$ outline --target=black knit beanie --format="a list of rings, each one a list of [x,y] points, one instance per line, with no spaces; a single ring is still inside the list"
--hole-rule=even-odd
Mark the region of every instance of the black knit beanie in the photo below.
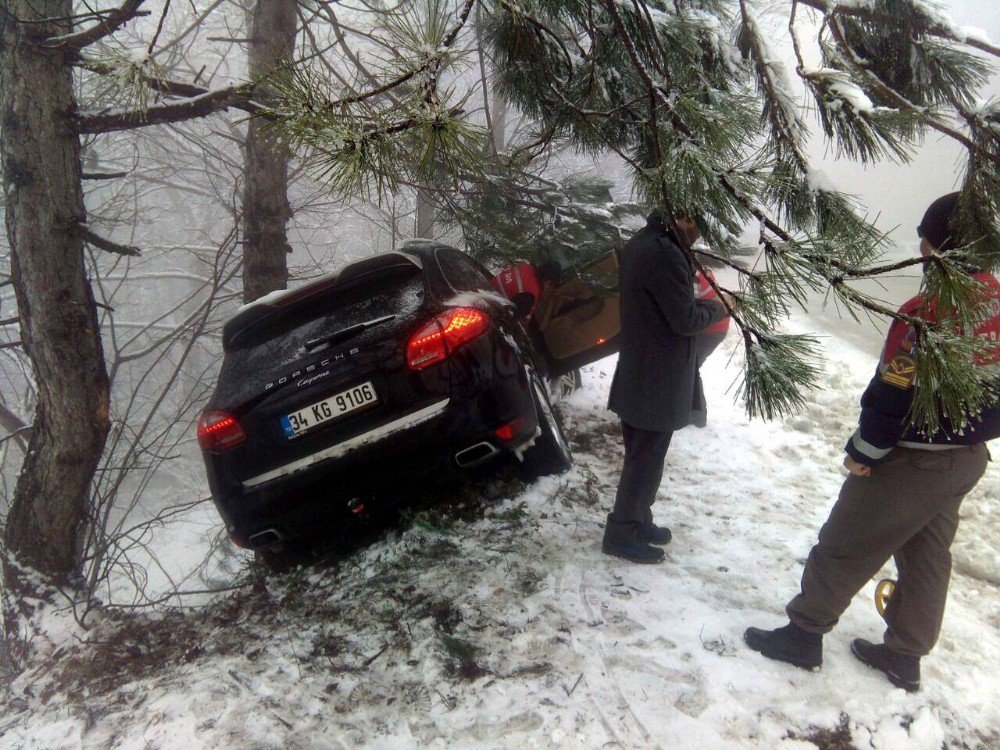
[[[918,233],[920,237],[925,239],[940,252],[954,249],[962,244],[956,232],[952,227],[958,203],[959,193],[955,192],[941,197],[936,200],[928,207],[918,228]]]

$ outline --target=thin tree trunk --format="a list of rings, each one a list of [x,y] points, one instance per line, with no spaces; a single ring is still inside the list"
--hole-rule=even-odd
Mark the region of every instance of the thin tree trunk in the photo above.
[[[492,130],[491,134],[495,153],[500,154],[505,152],[507,136],[506,132],[508,108],[507,104],[503,97],[493,88],[491,97],[492,101],[492,116],[491,120]]]
[[[433,239],[434,224],[436,216],[436,207],[433,201],[432,193],[428,188],[420,187],[417,191],[416,222],[415,229],[415,236],[420,238]]]
[[[19,563],[34,568],[51,581],[64,581],[79,570],[78,541],[93,477],[109,430],[109,386],[92,290],[86,274],[80,224],[85,221],[79,141],[69,122],[75,107],[70,66],[66,54],[29,41],[27,33],[66,34],[72,25],[64,21],[44,22],[40,19],[66,19],[73,14],[72,0],[4,0],[0,16],[0,139],[6,203],[6,226],[11,250],[13,279],[19,311],[22,340],[33,367],[38,397],[29,447],[6,522],[4,541]],[[17,584],[8,568],[7,589]]]
[[[246,144],[243,209],[244,302],[249,302],[274,290],[287,288],[287,255],[292,251],[287,239],[287,221],[292,214],[287,194],[289,153],[268,130],[266,124],[256,118],[249,122]],[[296,34],[296,0],[257,0],[251,12],[251,42],[248,55],[249,72],[252,82],[264,81],[267,77],[291,62]],[[268,94],[266,84],[256,88],[255,99],[266,100]]]
[[[488,62],[486,49],[483,43],[482,36],[481,3],[475,9],[475,24],[481,82],[484,101],[484,108],[487,124],[491,137],[492,154],[502,154],[506,145],[507,104],[493,84],[495,75],[489,75],[494,66]]]

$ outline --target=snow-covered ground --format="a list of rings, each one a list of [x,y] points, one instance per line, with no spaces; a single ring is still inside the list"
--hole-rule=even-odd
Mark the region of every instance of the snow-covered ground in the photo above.
[[[68,633],[58,653],[14,682],[3,695],[0,746],[13,749],[84,748],[553,748],[876,748],[883,750],[1000,747],[1000,554],[1000,470],[995,463],[965,505],[955,552],[956,569],[941,643],[924,664],[924,690],[909,696],[854,660],[847,650],[851,637],[879,638],[881,626],[868,584],[826,642],[824,668],[814,674],[766,660],[743,646],[741,634],[747,625],[780,626],[785,602],[795,593],[802,563],[840,487],[842,445],[855,426],[858,398],[874,368],[874,359],[838,338],[828,338],[826,386],[811,395],[804,413],[780,423],[749,422],[730,390],[738,368],[726,362],[736,343],[732,337],[703,369],[711,408],[708,428],[679,432],[671,447],[655,517],[675,531],[664,565],[632,566],[600,554],[600,535],[620,469],[621,445],[617,423],[604,408],[614,362],[608,359],[587,369],[584,388],[562,406],[577,455],[573,471],[526,487],[509,478],[465,488],[441,511],[425,505],[407,530],[391,532],[349,555],[268,577],[201,610],[162,614],[152,621],[100,620],[83,647]]]

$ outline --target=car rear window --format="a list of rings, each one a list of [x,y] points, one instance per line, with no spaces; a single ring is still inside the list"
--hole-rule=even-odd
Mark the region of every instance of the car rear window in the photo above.
[[[450,249],[439,249],[436,254],[441,270],[452,289],[459,292],[466,291],[495,291],[488,276],[474,266],[472,262],[459,251]]]
[[[227,380],[255,380],[255,375],[267,376],[306,357],[304,347],[306,342],[341,331],[348,327],[390,316],[399,320],[413,316],[424,303],[425,291],[420,270],[410,265],[382,269],[334,286],[299,300],[286,308],[278,307],[234,336],[226,353],[220,378],[220,389]],[[332,345],[346,344],[354,338],[347,338]],[[385,326],[392,327],[392,321],[386,321]],[[360,331],[355,338],[364,336]]]

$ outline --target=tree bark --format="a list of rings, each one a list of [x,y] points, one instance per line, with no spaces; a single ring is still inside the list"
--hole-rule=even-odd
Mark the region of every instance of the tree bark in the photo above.
[[[287,256],[291,251],[287,236],[287,222],[291,215],[287,192],[290,155],[262,120],[255,118],[249,122],[246,142],[243,207],[243,300],[250,302],[272,291],[286,288],[288,279]],[[255,98],[266,102],[268,95],[266,77],[291,63],[296,33],[296,0],[257,0],[251,11],[251,42],[248,54],[249,74],[252,82],[260,83],[255,89]]]
[[[79,140],[70,122],[75,108],[68,51],[46,47],[37,41],[40,32],[50,37],[72,33],[71,22],[42,20],[72,17],[72,0],[4,0],[0,16],[0,142],[6,203],[6,222],[22,339],[37,381],[38,396],[28,454],[20,472],[3,539],[18,563],[35,569],[52,581],[65,581],[79,570],[78,540],[93,478],[109,428],[109,386],[92,289],[86,274],[81,226],[85,219]]]
[[[493,143],[494,152],[498,154],[504,153],[507,141],[507,121],[508,107],[506,102],[496,89],[493,87],[491,99],[492,121],[492,130],[491,135]]]
[[[417,189],[416,204],[415,236],[420,238],[433,239],[434,226],[436,215],[436,207],[433,198],[432,192],[429,188],[421,186]]]

